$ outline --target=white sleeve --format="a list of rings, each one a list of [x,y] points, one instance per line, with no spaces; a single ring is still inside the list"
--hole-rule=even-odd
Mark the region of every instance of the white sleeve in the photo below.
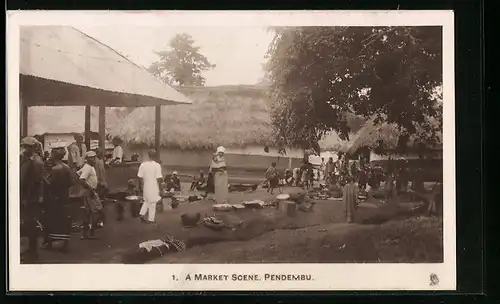
[[[85,165],[77,172],[80,172],[80,174],[79,178],[82,179],[86,179],[90,176],[91,172],[90,166]]]
[[[139,167],[137,175],[139,178],[143,178],[144,176],[143,169],[143,165],[142,163]]]
[[[157,179],[162,178],[162,169],[160,164],[157,164],[156,177]]]
[[[117,152],[117,157],[121,160],[119,161],[123,160],[123,148],[120,146]]]

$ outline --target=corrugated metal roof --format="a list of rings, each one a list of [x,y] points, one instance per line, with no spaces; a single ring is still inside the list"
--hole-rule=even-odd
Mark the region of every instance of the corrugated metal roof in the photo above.
[[[143,68],[134,63],[110,47],[72,27],[66,26],[22,26],[20,30],[20,73],[21,95],[25,103],[30,106],[36,105],[51,106],[86,105],[104,105],[112,107],[137,106],[151,106],[163,104],[187,104],[191,103],[188,98],[171,87],[163,83]]]

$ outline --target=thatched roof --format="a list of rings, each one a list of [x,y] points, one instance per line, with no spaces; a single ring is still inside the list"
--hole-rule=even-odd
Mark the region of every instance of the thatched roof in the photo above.
[[[84,132],[85,112],[85,107],[30,107],[28,111],[28,134],[33,135],[41,135],[47,133],[59,134],[64,133]],[[107,109],[106,114],[106,131],[116,124],[118,118],[113,109]],[[99,118],[98,108],[91,108],[91,131],[98,132],[98,116]]]
[[[349,150],[350,147],[359,136],[359,132],[349,134],[349,140],[342,140],[337,133],[332,131],[324,136],[324,137],[319,143],[321,150],[326,151],[335,151],[345,153]]]
[[[347,124],[350,129],[349,136],[349,140],[342,140],[339,136],[337,132],[333,131],[327,133],[319,143],[321,150],[328,150],[346,153],[349,148],[352,144],[357,138],[359,134],[359,130],[363,127],[367,120],[366,118],[348,112],[344,113]]]
[[[142,67],[136,64],[112,48],[76,29],[69,26],[21,26],[20,31],[20,87],[23,102],[29,106],[57,106],[104,105],[112,107],[139,106],[152,106],[160,104],[191,103],[188,99],[171,87],[161,82]]]
[[[223,145],[227,147],[239,147],[251,145],[266,145],[273,146],[272,137],[272,130],[270,114],[270,104],[265,86],[240,86],[200,87],[183,87],[177,89],[193,101],[193,105],[181,105],[162,107],[161,134],[161,145],[165,147],[175,147],[185,149],[207,148],[212,149],[219,145]],[[118,124],[109,131],[112,136],[119,136],[126,142],[133,144],[142,144],[153,145],[155,138],[155,113],[153,108],[137,108]]]
[[[372,149],[378,146],[380,141],[382,142],[384,148],[389,149],[395,149],[398,143],[399,137],[402,134],[397,125],[384,123],[385,124],[375,124],[373,119],[369,119],[360,130],[356,140],[350,145],[348,152],[350,153],[354,153],[363,147],[366,147]],[[440,134],[438,144],[432,148],[438,149],[442,149],[442,134]],[[415,143],[416,135],[411,135],[409,141],[409,146],[413,145]]]

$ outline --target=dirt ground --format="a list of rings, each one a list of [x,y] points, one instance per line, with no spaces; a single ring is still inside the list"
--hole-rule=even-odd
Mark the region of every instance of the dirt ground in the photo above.
[[[190,203],[181,203],[177,209],[170,209],[156,215],[157,224],[149,225],[141,224],[138,218],[131,218],[129,213],[122,222],[115,221],[114,205],[110,204],[105,207],[108,220],[104,228],[98,230],[97,235],[99,240],[79,240],[79,234],[73,234],[70,254],[64,254],[54,250],[40,250],[41,263],[122,263],[126,255],[137,248],[138,244],[145,241],[162,238],[169,235],[190,244],[185,252],[170,254],[149,263],[193,263],[272,262],[316,262],[383,261],[403,261],[419,259],[430,262],[442,259],[442,224],[438,221],[402,221],[383,223],[398,216],[399,209],[376,201],[361,204],[359,210],[357,224],[345,224],[343,204],[337,201],[317,201],[312,212],[297,212],[296,216],[290,217],[272,207],[256,210],[229,211],[230,215],[244,221],[240,229],[226,229],[220,232],[216,232],[201,225],[191,228],[184,228],[181,224],[180,215],[185,212],[198,212],[203,216],[216,214],[212,209],[213,201],[206,200]],[[273,200],[277,193],[269,195],[264,188],[250,193],[230,193],[229,202],[234,204],[246,200],[259,199],[265,201]],[[228,212],[220,212],[217,216],[226,217]],[[282,189],[286,193],[295,190],[289,189]],[[402,254],[401,250],[415,252]],[[412,249],[417,245],[422,248],[418,250]],[[190,187],[186,183],[183,188]],[[340,251],[334,249],[343,247]]]
[[[244,242],[233,242],[213,244],[197,247],[187,251],[169,255],[153,261],[151,263],[272,263],[375,263],[379,262],[390,263],[439,263],[443,261],[442,248],[442,221],[436,218],[420,218],[393,221],[380,225],[368,225],[337,223],[320,225],[291,230],[275,230]]]

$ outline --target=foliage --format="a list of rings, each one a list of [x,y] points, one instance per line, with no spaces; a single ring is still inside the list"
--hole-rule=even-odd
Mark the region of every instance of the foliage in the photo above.
[[[273,103],[272,110],[272,118],[276,136],[290,144],[299,144],[305,147],[311,147],[330,131],[336,131],[342,139],[348,139],[352,128],[352,117],[374,118],[376,124],[385,123],[395,123],[401,131],[401,145],[405,144],[410,136],[418,133],[425,142],[434,141],[437,135],[442,129],[442,110],[441,95],[435,91],[442,85],[442,33],[439,27],[280,27],[270,29],[276,33],[268,51],[266,69]],[[439,124],[429,123],[429,118],[438,120]]]
[[[205,82],[205,78],[200,73],[215,68],[215,65],[211,64],[205,56],[200,53],[200,47],[194,46],[194,41],[190,35],[186,34],[179,34],[170,40],[169,45],[170,50],[155,52],[160,58],[158,61],[150,65],[148,69],[151,73],[165,82],[174,85],[204,86]]]

